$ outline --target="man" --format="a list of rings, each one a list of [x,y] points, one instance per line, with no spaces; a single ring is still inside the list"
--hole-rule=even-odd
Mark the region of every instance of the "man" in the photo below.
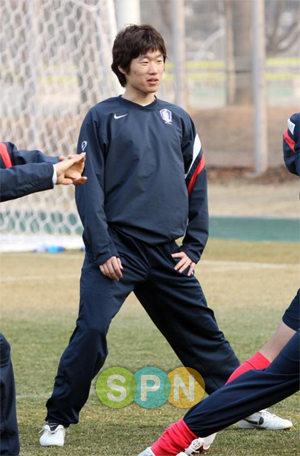
[[[259,428],[256,409],[268,407],[299,391],[300,343],[300,289],[297,294],[284,314],[282,321],[273,337],[262,349],[236,369],[225,386],[214,393],[210,397],[191,408],[183,419],[169,427],[153,445],[142,452],[139,456],[176,456],[192,455],[209,448],[215,437],[215,433],[240,420],[239,425],[245,429],[251,428],[251,416]],[[300,176],[300,136],[299,132],[300,122],[300,113],[295,113],[288,121],[288,127],[283,136],[283,150],[285,163],[290,172]],[[269,356],[271,363],[265,355]]]
[[[42,446],[64,445],[65,428],[79,420],[79,413],[88,398],[91,382],[104,363],[107,355],[106,335],[111,321],[119,310],[129,293],[133,291],[155,324],[166,338],[184,365],[196,369],[203,376],[207,392],[211,393],[222,386],[239,363],[230,345],[218,327],[212,310],[208,308],[200,284],[194,276],[194,269],[204,249],[208,235],[207,182],[205,163],[200,141],[189,114],[177,106],[157,99],[155,95],[161,83],[166,57],[165,44],[160,34],[150,25],[132,25],[121,31],[114,41],[112,68],[125,90],[124,95],[106,100],[91,109],[84,120],[79,137],[78,150],[87,153],[85,175],[89,178],[85,187],[76,192],[77,207],[84,227],[83,239],[87,250],[81,276],[80,309],[76,328],[61,359],[52,395],[47,404],[48,414],[40,442]],[[182,246],[178,247],[175,240],[183,236]]]
[[[300,327],[300,288],[296,294],[290,305],[286,310],[279,325],[271,339],[256,353],[237,368],[227,381],[229,382],[233,380],[243,373],[251,369],[263,369],[267,368],[293,336]],[[294,113],[287,122],[288,128],[284,131],[283,138],[283,151],[284,161],[289,171],[293,174],[300,176],[300,137],[299,133],[300,123],[300,113]],[[265,413],[256,413],[237,423],[239,427],[245,429],[256,427],[260,427],[260,421],[266,418],[268,421],[269,415],[265,417]],[[278,426],[288,428],[293,424],[288,420],[279,419]],[[277,423],[277,419],[272,419],[272,429]],[[268,428],[268,422],[265,427]]]
[[[255,412],[258,403],[263,407],[269,407],[297,392],[299,388],[300,342],[300,331],[299,329],[266,370],[250,370],[240,376],[215,392],[206,399],[193,407],[183,419],[169,427],[151,447],[142,452],[139,456],[178,456],[195,455],[209,448],[217,432],[241,419]]]
[[[85,154],[74,156],[68,160],[60,161],[60,163],[58,158],[45,156],[42,152],[36,150],[32,151],[18,150],[15,145],[9,142],[2,142],[0,145],[0,201],[3,202],[24,196],[33,193],[53,188],[54,184],[70,185],[71,184],[77,185],[82,184],[86,181],[86,177],[81,176],[84,168]],[[15,395],[15,388],[13,368],[10,353],[10,345],[2,333],[0,333],[0,397],[1,401],[0,416],[0,454],[3,456],[18,456],[20,447],[16,412]]]

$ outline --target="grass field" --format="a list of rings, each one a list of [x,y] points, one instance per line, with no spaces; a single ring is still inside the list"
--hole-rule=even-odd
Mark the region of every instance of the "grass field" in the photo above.
[[[80,424],[69,428],[64,449],[43,449],[38,445],[39,432],[45,416],[45,402],[51,392],[58,362],[72,332],[77,314],[80,270],[84,254],[77,252],[69,252],[55,255],[27,253],[2,254],[0,259],[1,279],[1,329],[11,343],[17,387],[17,402],[22,455],[27,456],[59,455],[64,456],[134,456],[154,441],[169,424],[182,416],[183,411],[169,404],[153,410],[143,409],[134,403],[121,410],[111,409],[101,404],[95,393],[95,380],[88,401],[82,412]],[[210,240],[204,256],[197,268],[197,275],[202,285],[210,306],[214,308],[220,326],[232,344],[241,361],[255,352],[271,336],[280,320],[283,312],[294,296],[299,280],[299,247],[292,243],[256,243],[225,240]],[[112,324],[109,335],[110,354],[104,367],[122,366],[134,373],[144,366],[156,366],[168,372],[181,364],[132,294]],[[291,456],[299,454],[299,396],[295,395],[271,408],[274,412],[293,421],[295,427],[288,431],[275,432],[243,431],[234,426],[220,433],[209,454],[221,456]]]

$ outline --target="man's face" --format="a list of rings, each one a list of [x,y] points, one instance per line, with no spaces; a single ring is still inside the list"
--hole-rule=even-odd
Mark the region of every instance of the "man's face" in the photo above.
[[[128,73],[124,73],[126,77],[126,90],[141,92],[145,94],[155,93],[158,89],[160,85],[164,68],[164,61],[163,56],[159,50],[151,52],[151,50],[144,55],[141,55],[135,59],[131,61],[130,69]],[[120,69],[122,72],[124,71]]]

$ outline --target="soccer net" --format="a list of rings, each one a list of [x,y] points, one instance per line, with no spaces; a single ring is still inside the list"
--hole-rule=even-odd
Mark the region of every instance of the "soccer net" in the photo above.
[[[1,0],[0,5],[1,28],[0,33],[0,90],[1,94],[0,113],[0,141],[12,141],[20,149],[38,149],[49,155],[66,155],[76,152],[77,140],[81,123],[89,108],[103,99],[116,94],[120,88],[116,78],[110,69],[112,44],[116,33],[114,0]],[[22,234],[22,243],[28,239],[25,235],[54,236],[76,236],[80,239],[82,228],[76,209],[74,199],[74,188],[58,186],[53,190],[32,195],[0,205],[0,219],[1,233]]]

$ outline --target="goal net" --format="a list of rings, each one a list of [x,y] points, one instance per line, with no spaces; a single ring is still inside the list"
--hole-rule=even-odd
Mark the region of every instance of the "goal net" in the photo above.
[[[38,149],[49,155],[66,155],[76,152],[77,140],[81,123],[89,108],[103,99],[116,94],[120,89],[116,78],[110,69],[111,59],[111,48],[116,32],[114,0],[1,0],[0,5],[1,28],[0,33],[0,91],[1,95],[0,112],[0,140],[13,142],[20,149]],[[51,244],[54,236],[62,236],[70,240],[74,236],[79,240],[82,230],[81,223],[76,210],[74,199],[74,188],[58,186],[54,190],[32,195],[0,205],[1,244],[7,247],[9,242],[2,235],[22,235],[22,248],[26,249],[32,236],[38,240],[45,236],[51,236]]]

